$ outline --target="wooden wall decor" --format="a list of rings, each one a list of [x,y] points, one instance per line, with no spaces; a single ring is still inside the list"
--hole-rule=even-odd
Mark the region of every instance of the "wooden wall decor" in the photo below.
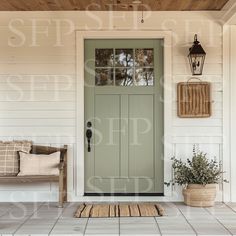
[[[211,115],[212,104],[211,97],[211,87],[210,83],[206,82],[182,82],[177,84],[177,96],[178,112],[178,116],[182,118],[203,118],[210,117]]]

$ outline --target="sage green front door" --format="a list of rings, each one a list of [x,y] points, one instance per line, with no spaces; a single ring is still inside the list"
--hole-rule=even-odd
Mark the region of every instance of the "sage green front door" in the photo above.
[[[162,40],[148,40],[143,39],[125,40],[117,40],[113,39],[107,40],[102,39],[94,40],[85,40],[85,155],[85,194],[163,194],[163,104],[162,100],[163,94],[162,82],[161,81],[163,73],[163,53]]]

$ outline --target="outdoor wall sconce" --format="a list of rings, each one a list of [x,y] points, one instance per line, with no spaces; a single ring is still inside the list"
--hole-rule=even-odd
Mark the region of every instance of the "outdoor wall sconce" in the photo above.
[[[194,39],[193,45],[192,46],[189,50],[189,54],[188,56],[191,69],[192,73],[192,75],[202,75],[203,68],[205,59],[206,53],[202,47],[200,43],[197,38],[197,34],[195,34]]]

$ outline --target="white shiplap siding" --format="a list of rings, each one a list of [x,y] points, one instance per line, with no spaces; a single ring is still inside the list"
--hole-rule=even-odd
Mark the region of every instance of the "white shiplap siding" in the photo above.
[[[76,109],[81,109],[76,104],[76,49],[75,30],[145,30],[161,30],[169,30],[173,32],[172,48],[173,60],[173,74],[172,83],[173,99],[171,108],[173,112],[172,123],[172,141],[171,146],[175,155],[187,158],[191,153],[193,143],[198,145],[204,151],[209,152],[210,156],[222,159],[222,89],[222,27],[218,20],[221,13],[211,12],[159,12],[145,13],[145,23],[140,25],[140,13],[133,13],[116,12],[112,14],[103,12],[95,12],[91,13],[83,12],[0,12],[0,134],[0,140],[23,139],[29,139],[39,144],[56,145],[69,144],[69,165],[68,169],[69,177],[68,181],[70,200],[76,195],[76,168],[75,163],[76,151]],[[194,33],[198,33],[199,39],[207,53],[206,62],[201,80],[212,82],[213,113],[211,118],[199,119],[181,119],[177,117],[176,96],[176,86],[178,82],[187,81],[191,76],[187,58],[188,48],[192,45]],[[56,200],[56,185],[43,184],[31,186],[0,185],[0,201],[8,201],[8,194],[12,193],[12,199],[16,201],[45,200]],[[59,20],[62,27],[58,28],[55,20]],[[37,33],[33,27],[35,20]],[[27,188],[27,197],[24,192]],[[177,198],[181,198],[180,192]]]

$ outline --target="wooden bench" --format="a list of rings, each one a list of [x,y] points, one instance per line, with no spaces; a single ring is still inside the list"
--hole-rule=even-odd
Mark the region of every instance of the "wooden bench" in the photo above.
[[[60,151],[61,152],[60,157],[59,172],[59,176],[37,176],[39,175],[33,176],[0,176],[0,183],[22,183],[43,182],[58,182],[59,184],[59,207],[63,207],[63,203],[67,201],[67,147],[65,144],[64,148],[60,148],[44,146],[32,145],[31,153],[34,154],[51,154],[55,152]]]

